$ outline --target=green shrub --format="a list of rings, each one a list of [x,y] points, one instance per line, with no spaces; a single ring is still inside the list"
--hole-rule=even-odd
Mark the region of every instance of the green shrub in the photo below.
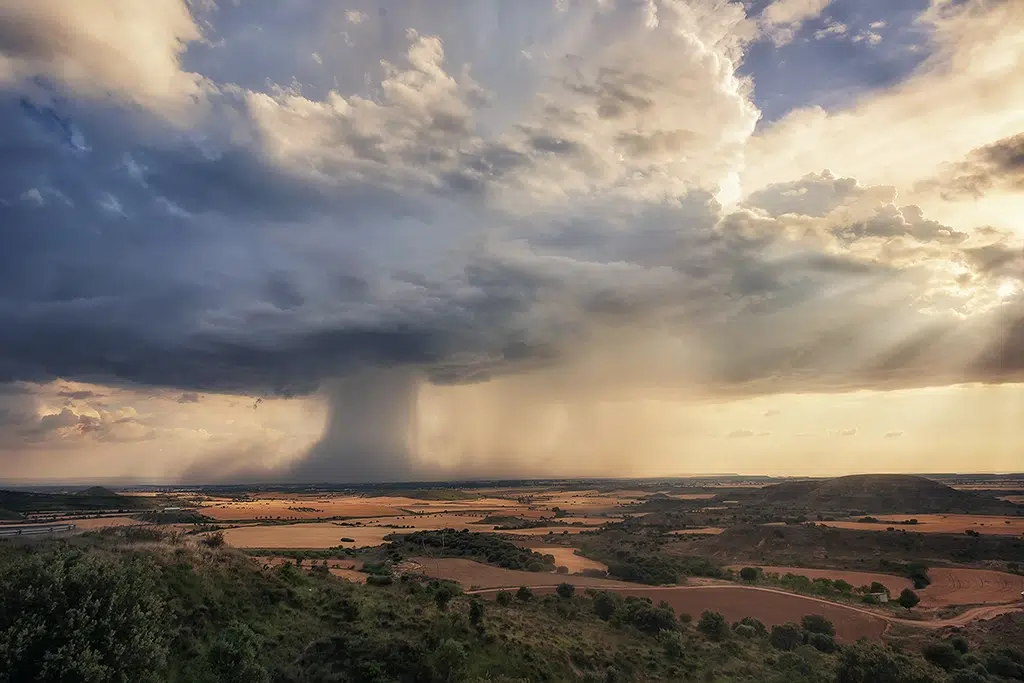
[[[954,636],[950,641],[950,645],[960,653],[965,655],[970,650],[968,642],[964,637],[960,636]]]
[[[558,596],[564,599],[571,599],[575,593],[575,585],[568,583],[560,583],[556,588],[556,592]]]
[[[697,626],[698,630],[713,640],[720,640],[728,636],[729,630],[728,623],[722,614],[718,612],[709,610],[703,612],[698,622]]]
[[[607,591],[600,591],[593,597],[594,609],[595,613],[603,620],[608,621],[612,616],[623,599],[618,594]]]
[[[925,659],[935,665],[947,671],[957,667],[960,663],[961,654],[952,644],[943,642],[934,642],[927,645],[923,648],[922,653]]]
[[[755,618],[747,616],[741,619],[733,625],[734,630],[740,626],[748,626],[754,630],[755,635],[759,636],[763,636],[767,634],[767,629],[763,622]]]
[[[860,641],[854,646],[843,648],[835,679],[835,683],[936,683],[938,671],[919,659],[913,659],[904,655],[870,642]]]
[[[393,584],[393,577],[389,574],[369,574],[366,579],[366,584],[372,586],[389,586]]]
[[[530,587],[522,586],[517,590],[516,597],[519,601],[526,603],[532,601],[534,594]]]
[[[497,592],[495,599],[497,604],[503,606],[507,606],[511,604],[512,600],[512,594],[507,591],[502,590]]]
[[[474,626],[478,626],[482,624],[485,608],[483,603],[477,599],[473,599],[470,604],[469,615],[470,621]]]
[[[658,632],[657,637],[664,649],[666,656],[673,660],[679,661],[683,659],[685,654],[685,641],[682,634],[675,630],[663,630]]]
[[[0,569],[0,679],[1,683],[64,683],[130,683],[162,680],[169,638],[166,624],[167,608],[157,589],[153,567],[139,559],[110,557],[60,548],[52,552],[41,552],[16,558]]]
[[[208,657],[209,667],[219,683],[268,683],[271,677],[260,661],[261,641],[248,625],[240,622],[234,622],[224,631],[219,636],[212,646]]]
[[[796,623],[787,623],[780,625],[776,625],[772,627],[769,637],[770,644],[777,649],[785,651],[791,651],[795,649],[803,643],[803,637],[801,629]]]
[[[756,581],[760,573],[760,572],[757,568],[748,566],[741,569],[739,573],[741,579],[745,581],[751,582]]]
[[[837,644],[832,636],[828,634],[817,632],[807,632],[807,644],[813,647],[820,652],[829,653],[835,652],[838,648]]]
[[[755,628],[749,625],[737,623],[733,627],[733,631],[739,636],[744,638],[751,639],[756,638],[758,634]]]
[[[913,590],[906,588],[899,594],[898,602],[901,606],[908,610],[914,607],[920,602],[920,598]]]
[[[836,631],[833,623],[821,615],[807,615],[802,618],[801,624],[803,629],[811,633],[823,634],[829,636],[835,636]]]

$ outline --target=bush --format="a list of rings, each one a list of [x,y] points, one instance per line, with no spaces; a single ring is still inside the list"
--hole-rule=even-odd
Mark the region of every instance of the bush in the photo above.
[[[475,626],[479,626],[482,622],[485,610],[484,605],[480,600],[475,599],[470,602],[469,616],[471,623]]]
[[[572,598],[575,593],[575,585],[568,583],[560,583],[556,588],[556,593],[562,598],[567,600]]]
[[[163,680],[168,635],[165,603],[158,595],[152,567],[139,560],[91,555],[61,548],[55,551],[22,556],[5,565],[0,574],[0,681],[44,683],[72,681],[79,683],[131,683]]]
[[[959,665],[961,654],[952,644],[943,642],[936,642],[929,644],[923,648],[922,653],[925,659],[931,663],[947,671],[951,670]]]
[[[435,604],[439,610],[444,611],[447,609],[448,605],[455,594],[449,586],[445,585],[442,585],[437,588],[433,596]]]
[[[465,646],[453,639],[447,639],[441,643],[431,658],[431,667],[437,680],[447,682],[452,682],[462,680],[469,659]]]
[[[758,634],[753,626],[737,623],[733,627],[733,631],[739,636],[743,638],[750,639],[756,638]]]
[[[225,540],[223,532],[219,531],[207,535],[200,541],[205,545],[212,548],[218,548],[224,546],[226,541]]]
[[[914,588],[919,590],[927,587],[931,582],[928,572],[928,567],[922,563],[917,562],[906,565],[906,576],[912,580]]]
[[[968,642],[964,637],[960,636],[954,636],[950,641],[950,645],[960,653],[965,655],[969,650],[969,646]]]
[[[820,652],[831,653],[838,650],[838,646],[832,636],[824,633],[814,632],[807,633],[807,644],[813,647]]]
[[[260,662],[261,645],[260,640],[250,627],[240,622],[235,622],[221,634],[211,647],[209,657],[210,669],[220,683],[269,683],[270,675]]]
[[[728,635],[729,631],[728,623],[722,614],[718,612],[709,610],[703,612],[698,622],[697,629],[713,640],[719,640],[723,639]]]
[[[744,567],[739,571],[740,578],[746,581],[751,582],[756,581],[760,573],[758,569],[754,567]]]
[[[501,606],[507,606],[511,604],[512,600],[512,594],[507,591],[502,590],[497,593],[495,597],[496,603]]]
[[[556,573],[564,575],[569,573],[568,568],[569,567],[563,566],[560,566],[556,567]]]
[[[526,603],[529,602],[533,599],[534,595],[533,591],[528,587],[522,586],[517,590],[516,597],[519,601]]]
[[[753,629],[756,636],[763,636],[767,634],[767,628],[759,619],[747,616],[735,623],[733,627],[735,631],[740,626],[747,626]]]
[[[898,601],[901,606],[909,610],[917,605],[920,601],[919,596],[911,589],[907,588],[902,591],[899,596]]]
[[[833,623],[821,615],[807,615],[802,618],[801,624],[803,629],[811,633],[815,633],[830,636],[835,636],[836,631]]]
[[[953,672],[950,678],[950,683],[988,683],[990,680],[987,675],[971,670],[962,669]]]
[[[594,609],[595,613],[603,620],[608,621],[612,616],[623,599],[617,594],[607,591],[600,591],[593,597]]]
[[[620,625],[628,625],[646,633],[655,634],[663,630],[675,630],[678,626],[675,616],[671,609],[653,606],[650,601],[630,596],[620,603],[613,615],[613,623]]]
[[[683,660],[685,652],[685,642],[682,634],[674,630],[663,630],[657,633],[657,637],[664,649],[666,656],[674,660]]]
[[[371,574],[367,576],[366,584],[372,586],[389,586],[393,584],[393,577],[389,574]]]
[[[803,643],[803,636],[800,627],[794,623],[787,623],[780,625],[776,625],[772,627],[769,637],[770,644],[777,649],[785,651],[791,651],[795,649]]]
[[[987,653],[984,659],[984,665],[988,673],[1003,677],[1024,680],[1024,657],[1022,657],[1020,652],[1010,648],[1003,648],[993,652]]]
[[[843,648],[835,679],[836,683],[935,683],[937,672],[921,660],[911,658],[875,644],[860,640],[855,646]]]

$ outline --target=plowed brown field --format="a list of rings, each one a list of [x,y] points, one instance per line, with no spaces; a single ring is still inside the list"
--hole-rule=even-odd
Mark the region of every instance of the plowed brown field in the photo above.
[[[894,513],[874,515],[881,523],[863,523],[852,520],[817,522],[820,524],[840,528],[884,532],[889,527],[919,533],[951,533],[962,534],[967,530],[972,530],[982,534],[1024,536],[1024,517],[956,514],[912,514]],[[893,523],[916,517],[918,524],[904,525]]]
[[[927,588],[918,591],[922,607],[942,607],[954,605],[971,605],[1021,602],[1021,591],[1024,591],[1024,576],[989,570],[962,568],[933,568],[928,571],[932,582]]]

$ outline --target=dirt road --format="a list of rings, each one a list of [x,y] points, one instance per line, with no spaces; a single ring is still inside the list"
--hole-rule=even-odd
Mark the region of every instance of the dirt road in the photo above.
[[[679,611],[692,612],[688,607],[698,607],[704,609],[716,609],[732,620],[747,616],[756,616],[770,626],[785,621],[798,621],[801,616],[820,610],[837,625],[843,640],[852,640],[862,635],[880,638],[892,623],[927,629],[961,626],[976,620],[993,618],[1002,614],[1024,610],[1024,603],[989,605],[972,608],[952,618],[932,620],[903,619],[888,613],[771,588],[723,583],[706,583],[699,585],[664,587],[607,588],[624,594],[650,597],[655,603],[664,598]],[[470,594],[487,595],[503,590],[516,590],[518,586],[467,591]],[[785,603],[779,603],[777,598],[767,601],[756,593],[785,596]],[[690,593],[693,597],[688,600],[672,600],[673,594]],[[541,591],[553,589],[551,584],[530,587]],[[762,611],[759,606],[767,608],[768,618],[761,618],[757,613]],[[726,591],[730,594],[719,599],[714,591]],[[745,614],[725,614],[725,610],[733,613],[738,608]]]

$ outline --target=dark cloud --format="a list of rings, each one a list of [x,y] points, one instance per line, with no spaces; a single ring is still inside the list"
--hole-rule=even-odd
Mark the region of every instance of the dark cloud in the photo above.
[[[936,177],[919,184],[917,190],[937,193],[945,199],[953,201],[969,198],[977,199],[992,191],[1009,192],[1024,191],[1024,132],[974,150],[962,161],[951,165],[941,171]]]
[[[238,81],[220,78],[201,92],[188,126],[178,125],[160,108],[84,96],[65,86],[41,82],[0,96],[0,382],[59,378],[175,387],[184,399],[201,391],[298,394],[368,368],[414,374],[417,380],[458,383],[581,362],[617,343],[611,362],[592,371],[607,385],[699,385],[703,392],[741,395],[778,390],[821,390],[1019,377],[1020,327],[995,316],[983,326],[959,319],[935,325],[920,310],[933,285],[893,253],[907,240],[941,252],[982,274],[1009,273],[1013,261],[998,247],[961,248],[967,236],[924,216],[916,206],[896,207],[892,188],[867,188],[825,172],[764,189],[728,216],[702,183],[656,186],[659,178],[719,153],[716,116],[742,109],[697,59],[677,74],[677,61],[617,60],[580,57],[545,82],[556,89],[533,110],[516,101],[535,77],[484,60],[479,77],[500,95],[492,112],[469,77],[447,75],[476,54],[458,41],[409,37],[386,21],[368,20],[389,67],[373,49],[355,50],[353,59],[390,80],[371,97],[360,89],[365,71],[341,76],[345,99],[321,83],[310,92],[261,84],[242,64]],[[282,46],[246,38],[245,8],[225,8],[224,24],[184,59],[216,75],[214,43],[258,43],[224,58],[260,51],[280,59]],[[883,207],[863,218],[806,223],[795,237],[783,215],[817,219],[858,200]],[[381,397],[394,397],[396,411],[381,423],[403,424],[411,379],[381,381]],[[6,25],[0,52],[33,55],[37,34]],[[1010,171],[1017,162],[1009,143],[977,157],[990,166]],[[495,32],[503,61],[517,60],[529,41]],[[704,98],[723,108],[678,123],[672,113],[702,110]],[[416,15],[447,38],[441,17]],[[331,405],[348,406],[353,389],[338,390]],[[394,464],[405,456],[395,444],[383,444]],[[265,7],[266,27],[287,18]],[[603,19],[608,36],[619,35],[613,17]],[[950,360],[966,344],[973,358]],[[665,30],[658,47],[676,36]]]
[[[100,398],[104,395],[90,390],[60,390],[57,395],[72,400],[82,400],[94,398]]]

